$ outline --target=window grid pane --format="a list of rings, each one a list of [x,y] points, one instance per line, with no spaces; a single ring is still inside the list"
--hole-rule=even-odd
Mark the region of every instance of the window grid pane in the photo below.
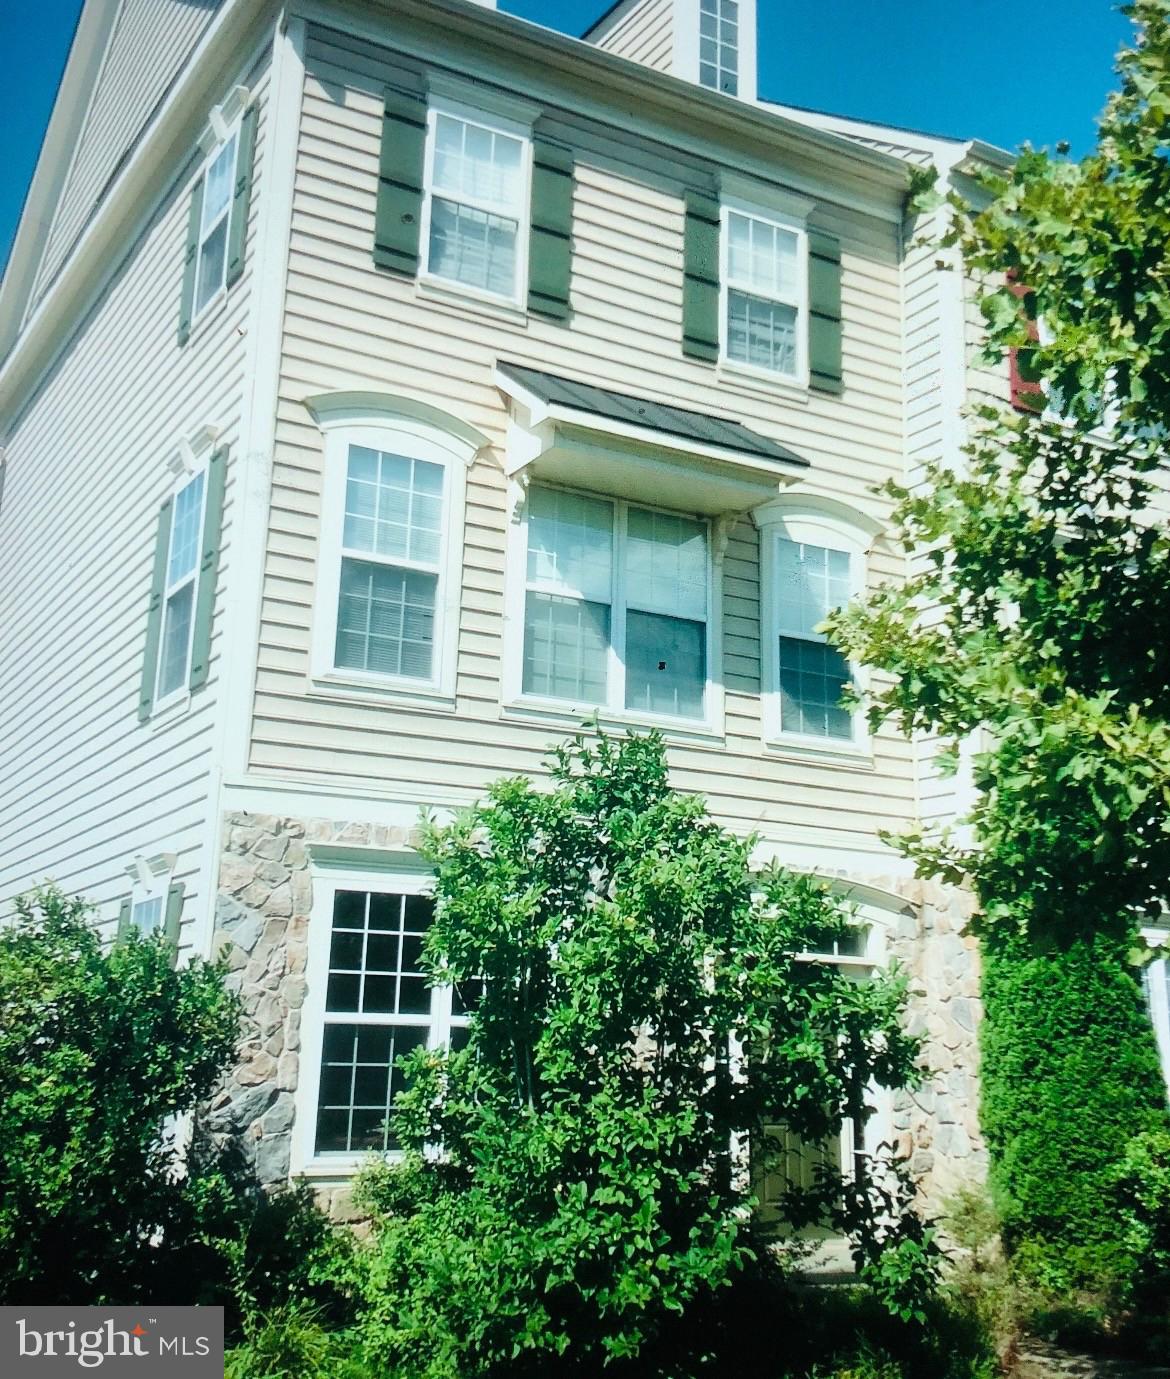
[[[234,134],[218,152],[208,168],[205,176],[200,221],[200,241],[195,306],[196,311],[201,310],[224,285],[229,213],[235,169],[236,138]]]
[[[847,603],[852,594],[850,560],[848,552],[780,539],[777,545],[778,601],[779,628],[784,633],[821,638],[816,629],[831,612]]]
[[[732,95],[738,94],[738,0],[701,0],[700,27],[700,81],[702,85]]]
[[[610,608],[600,603],[529,591],[526,600],[523,679],[524,693],[598,705],[606,703],[608,654],[610,641]]]
[[[444,471],[441,465],[355,445],[350,447],[348,459],[343,544],[349,550],[437,566],[440,558],[442,526]]]
[[[797,311],[795,307],[754,296],[733,289],[728,292],[727,354],[730,359],[786,376],[795,376],[797,371]]]
[[[164,615],[164,623],[157,689],[158,696],[162,698],[179,689],[186,682],[192,629],[195,583],[194,579],[190,579],[167,598]]]
[[[836,649],[822,642],[782,636],[779,640],[779,680],[782,730],[821,737],[849,740],[853,734],[851,712],[840,704],[841,695],[851,679],[847,662]]]
[[[335,655],[335,664],[339,667],[424,680],[431,678],[438,575],[345,557],[342,561]]]
[[[653,510],[630,507],[627,518],[626,577],[629,590],[628,601],[632,607],[702,621],[707,617],[707,561],[706,525],[698,520]]]
[[[203,510],[204,473],[200,471],[176,495],[172,512],[170,550],[168,564],[167,582],[170,587],[194,571],[198,562]]]
[[[630,610],[627,617],[626,646],[626,708],[673,716],[695,718],[702,717],[706,675],[705,656],[706,624]]]
[[[161,897],[153,897],[134,903],[132,911],[132,923],[142,937],[148,937],[160,929],[163,917]]]
[[[315,1142],[317,1153],[351,1153],[398,1148],[387,1122],[395,1096],[406,1084],[395,1062],[401,1055],[430,1042],[435,1023],[435,1001],[421,968],[422,944],[433,913],[433,901],[425,896],[339,891],[335,894]],[[346,1021],[346,1014],[383,1017],[376,1023]]]

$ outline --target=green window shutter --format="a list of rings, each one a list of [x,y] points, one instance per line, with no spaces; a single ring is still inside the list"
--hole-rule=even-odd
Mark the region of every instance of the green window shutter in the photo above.
[[[533,141],[533,157],[528,306],[532,312],[561,319],[569,317],[570,301],[574,162],[571,150],[561,145],[553,143],[537,134]]]
[[[249,209],[250,204],[258,111],[254,103],[245,112],[242,118],[237,143],[236,175],[230,216],[227,253],[226,283],[229,287],[241,277],[244,267]]]
[[[191,192],[181,294],[181,301],[178,332],[178,342],[181,347],[189,337],[194,307],[195,287],[204,186],[204,180],[201,176],[194,185]]]
[[[154,699],[162,624],[173,498],[168,498],[162,505],[158,513],[155,553],[148,607],[146,633],[138,713],[139,721],[146,721],[150,715]]]
[[[418,272],[426,132],[426,105],[423,93],[387,88],[385,99],[375,223],[374,261],[377,266],[411,278]]]
[[[219,449],[212,454],[208,467],[205,505],[203,548],[199,572],[194,617],[189,685],[193,691],[207,682],[209,672],[212,628],[221,545],[227,457],[227,449]]]
[[[839,239],[815,230],[809,230],[809,341],[810,385],[813,389],[836,394],[843,392],[841,315],[841,257]]]
[[[717,361],[719,352],[719,304],[720,300],[719,263],[720,207],[714,199],[689,188],[685,194],[683,333],[683,353],[707,361]]]
[[[132,900],[128,897],[121,900],[119,910],[114,942],[118,944],[125,943],[129,939],[132,928],[131,918],[132,914]]]
[[[164,942],[174,955],[178,950],[185,891],[184,882],[174,882],[169,886],[166,902],[163,929]]]

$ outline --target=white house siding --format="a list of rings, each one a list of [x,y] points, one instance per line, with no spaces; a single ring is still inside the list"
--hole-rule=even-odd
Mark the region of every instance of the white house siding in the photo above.
[[[47,288],[120,165],[220,7],[222,0],[122,0],[76,149],[48,235],[32,299],[33,306]]]
[[[633,0],[608,25],[597,39],[590,39],[598,47],[661,71],[671,71],[673,59],[673,35],[675,0]]]
[[[310,32],[302,134],[297,173],[251,761],[252,772],[269,779],[395,792],[404,801],[444,803],[468,800],[503,772],[537,772],[547,744],[570,729],[572,720],[521,724],[503,719],[499,703],[506,519],[501,459],[506,411],[491,379],[496,359],[505,358],[623,390],[733,414],[812,460],[806,488],[874,508],[870,487],[902,472],[902,343],[897,231],[891,223],[825,202],[817,219],[843,240],[846,395],[787,401],[771,387],[717,381],[714,369],[686,360],[680,349],[683,211],[680,192],[688,170],[664,152],[566,116],[552,130],[572,143],[577,154],[572,323],[564,326],[441,300],[372,267],[371,253],[382,100],[391,58],[373,44],[320,30]],[[494,444],[469,473],[456,714],[309,692],[309,653],[321,493],[322,441],[302,402],[320,392],[357,388],[408,393],[454,413],[483,430]],[[912,811],[911,753],[896,735],[879,739],[868,770],[781,757],[762,748],[759,711],[758,547],[753,526],[743,520],[729,542],[724,571],[726,743],[676,745],[671,755],[678,785],[706,792],[720,816],[737,827],[814,845],[877,851],[876,830],[901,823]],[[873,561],[873,578],[897,573],[895,563],[879,550]]]
[[[141,725],[137,713],[158,509],[174,482],[166,463],[178,441],[206,422],[222,427],[221,443],[237,447],[256,212],[265,188],[267,54],[234,78],[251,82],[261,102],[245,275],[198,321],[185,348],[176,337],[191,178],[198,162],[193,153],[59,361],[15,416],[0,419],[6,433],[7,474],[0,528],[0,912],[34,882],[47,878],[98,903],[102,921],[111,921],[131,885],[124,869],[135,854],[178,853],[175,878],[186,883],[185,934],[207,903],[201,865],[213,803],[211,757],[216,716],[225,592],[232,577],[236,478],[229,462],[210,682],[192,696],[188,710]]]

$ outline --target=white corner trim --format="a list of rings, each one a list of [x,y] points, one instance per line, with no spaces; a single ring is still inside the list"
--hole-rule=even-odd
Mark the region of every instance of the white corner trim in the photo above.
[[[418,424],[433,431],[441,432],[448,439],[448,447],[457,451],[468,466],[479,453],[490,446],[490,439],[470,423],[416,398],[403,395],[370,391],[342,391],[315,395],[304,399],[304,404],[323,433],[339,428],[374,424],[394,427],[406,422]]]

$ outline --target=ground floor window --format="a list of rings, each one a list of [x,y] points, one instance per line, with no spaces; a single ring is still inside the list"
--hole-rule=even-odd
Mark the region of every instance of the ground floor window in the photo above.
[[[1159,1049],[1164,1077],[1170,1091],[1170,931],[1149,931],[1146,936],[1161,954],[1144,969],[1143,979],[1147,1003],[1154,1026]]]
[[[317,930],[311,938],[317,959],[309,976],[320,1021],[319,1051],[310,1074],[314,1082],[312,1158],[382,1153],[399,1148],[389,1124],[390,1107],[405,1084],[397,1060],[418,1047],[458,1046],[465,1040],[470,1006],[478,992],[430,984],[422,966],[423,945],[434,913],[434,900],[425,892],[425,876],[406,876],[377,887],[337,884],[326,887],[325,908],[314,913]]]

